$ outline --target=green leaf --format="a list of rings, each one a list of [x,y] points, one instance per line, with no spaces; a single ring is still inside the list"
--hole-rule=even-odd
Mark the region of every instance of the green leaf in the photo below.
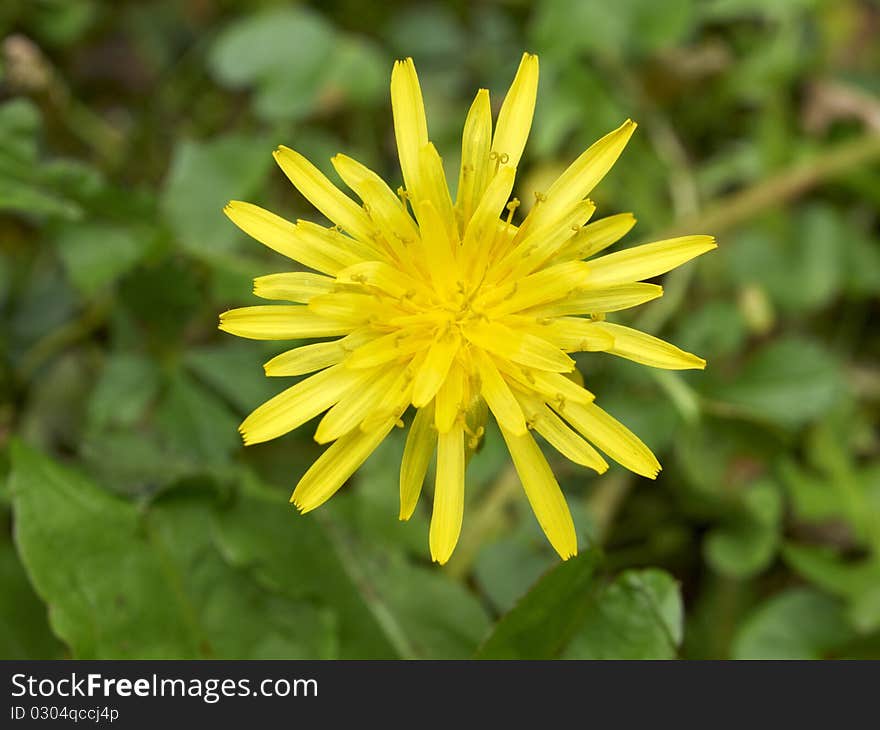
[[[13,471],[10,485],[19,552],[36,590],[49,606],[50,623],[55,634],[68,644],[75,658],[324,658],[337,655],[332,615],[305,602],[293,602],[261,588],[248,575],[227,565],[211,542],[212,504],[204,495],[183,495],[140,511],[132,504],[100,490],[88,478],[61,467],[34,450],[17,443],[13,447]]]
[[[677,582],[665,572],[657,569],[627,570],[600,594],[592,611],[588,613],[581,628],[574,637],[565,654],[565,658],[590,659],[674,659],[683,637],[683,606]]]
[[[111,426],[130,427],[139,420],[155,397],[159,388],[159,372],[155,362],[147,358],[131,353],[122,352],[111,355],[105,363],[97,383],[91,395],[88,406],[88,417],[90,428],[101,429]]]
[[[478,650],[476,659],[545,659],[557,657],[582,625],[587,614],[594,606],[596,589],[594,573],[599,558],[594,551],[588,551],[559,565],[544,575],[516,606],[501,618]]]
[[[746,229],[724,255],[728,257],[733,275],[744,286],[759,284],[766,289],[772,299],[782,310],[796,314],[815,311],[828,305],[838,293],[842,283],[843,269],[851,245],[849,240],[853,235],[846,223],[833,207],[825,205],[812,205],[803,210],[794,223],[779,230],[758,228]]]
[[[266,378],[262,365],[267,358],[262,351],[251,342],[245,343],[232,342],[232,343],[189,349],[185,355],[185,362],[191,371],[235,406],[242,413],[248,413],[279,392],[278,384],[283,384],[281,380]]]
[[[191,459],[194,464],[217,466],[226,464],[231,453],[238,449],[241,444],[237,429],[238,419],[220,399],[182,371],[172,375],[159,407],[159,416],[168,445],[176,452]]]
[[[214,256],[229,252],[235,243],[242,240],[235,227],[222,212],[225,205],[230,199],[246,198],[256,190],[265,176],[272,160],[269,147],[262,139],[251,136],[225,135],[206,142],[184,140],[178,143],[174,151],[170,173],[161,195],[161,208],[173,231],[186,249],[209,260]]]
[[[734,382],[709,389],[712,397],[739,410],[744,414],[783,426],[793,428],[818,419],[835,405],[844,391],[845,385],[839,364],[827,350],[813,341],[792,337],[771,342],[750,359]]]
[[[232,566],[249,571],[261,585],[272,591],[296,600],[307,599],[332,607],[337,617],[341,657],[355,659],[395,658],[395,648],[383,632],[383,627],[373,611],[374,596],[362,593],[324,532],[314,519],[296,514],[284,495],[251,488],[234,503],[216,514],[216,537],[224,557]]]
[[[478,652],[477,659],[547,659],[559,657],[585,659],[674,659],[683,634],[683,609],[677,583],[672,577],[658,569],[626,570],[608,585],[595,579],[596,555],[587,553],[558,566],[545,575],[515,607],[501,618]]]
[[[509,611],[555,560],[542,551],[536,550],[532,542],[532,531],[520,530],[520,534],[500,539],[485,545],[479,552],[474,571],[475,578],[483,591],[498,611],[504,612]]]
[[[91,296],[133,268],[146,252],[147,242],[130,227],[97,223],[84,223],[62,228],[56,240],[60,256],[74,285],[86,296]]]
[[[742,497],[739,513],[728,519],[727,523],[711,531],[704,544],[707,561],[721,573],[734,578],[747,578],[758,573],[767,567],[775,556],[779,537],[779,527],[782,515],[782,500],[776,485],[768,480],[760,480],[748,487]]]
[[[277,497],[263,488],[250,488],[235,508],[218,513],[218,537],[227,561],[252,571],[261,585],[294,598],[306,598],[330,605],[337,614],[341,655],[347,658],[463,658],[470,655],[488,626],[488,619],[478,601],[456,582],[436,570],[415,567],[398,553],[353,545],[340,526],[314,516],[298,516],[287,503],[286,496]]]
[[[11,542],[4,535],[0,540],[0,584],[3,588],[0,594],[0,658],[20,660],[29,659],[61,659],[63,648],[53,636],[48,625],[45,607],[34,593]]]
[[[210,70],[221,83],[232,88],[257,86],[255,109],[262,118],[272,121],[300,117],[309,113],[321,86],[334,50],[334,34],[332,28],[317,14],[303,7],[273,9],[235,21],[217,39],[210,52],[208,62]]]
[[[866,633],[880,627],[880,605],[877,588],[880,584],[880,560],[874,557],[858,560],[846,560],[833,549],[819,546],[788,544],[783,549],[783,557],[796,572],[819,587],[836,596],[846,599],[850,605],[850,615],[853,620],[853,624]]]
[[[32,163],[37,160],[37,136],[41,123],[39,110],[31,100],[23,98],[14,98],[0,105],[0,141],[2,141],[0,157],[0,173],[4,170],[9,161]]]
[[[619,0],[611,13],[599,3],[579,2],[575,0],[559,0],[539,4],[535,20],[533,38],[537,46],[554,55],[567,56],[581,51],[610,54],[633,53],[653,51],[673,45],[685,36],[692,26],[695,14],[693,0],[674,0],[662,3],[647,2],[643,0]],[[571,28],[578,28],[578,33],[572,33]]]
[[[833,656],[835,650],[853,638],[853,633],[846,622],[842,604],[827,596],[809,589],[792,589],[772,598],[757,609],[742,625],[734,641],[733,659],[819,659]]]
[[[397,552],[365,558],[361,567],[365,591],[375,592],[385,606],[389,624],[402,647],[406,647],[404,655],[410,658],[441,659],[462,659],[470,657],[489,628],[489,621],[483,606],[462,584],[441,572],[434,566],[427,568],[416,567]],[[349,559],[357,560],[352,554]]]

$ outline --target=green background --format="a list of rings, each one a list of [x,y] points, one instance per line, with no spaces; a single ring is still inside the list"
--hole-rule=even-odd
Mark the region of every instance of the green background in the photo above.
[[[0,651],[6,658],[373,658],[377,657],[752,658],[880,657],[880,368],[877,320],[880,289],[880,9],[861,0],[664,0],[411,3],[326,2],[5,0],[0,10]],[[666,296],[622,319],[708,358],[706,372],[659,372],[593,353],[578,363],[599,402],[654,448],[665,468],[655,483],[614,466],[602,477],[553,459],[578,527],[582,556],[561,565],[540,532],[493,428],[469,468],[464,531],[454,558],[444,569],[429,564],[427,545],[430,487],[409,524],[397,521],[397,473],[404,435],[397,430],[341,492],[319,511],[300,518],[286,502],[291,489],[320,449],[311,439],[313,424],[268,444],[243,449],[235,427],[250,410],[291,382],[265,379],[260,364],[290,344],[241,341],[216,331],[218,311],[253,303],[250,278],[286,268],[285,261],[239,233],[220,212],[227,199],[247,199],[291,218],[315,216],[271,162],[276,144],[293,146],[329,172],[328,157],[340,150],[355,156],[398,185],[388,88],[393,59],[413,55],[424,87],[431,134],[455,181],[462,121],[477,87],[489,87],[496,111],[524,49],[540,54],[541,80],[536,117],[516,193],[527,201],[592,141],[632,116],[641,126],[619,163],[593,194],[601,215],[633,210],[640,222],[623,246],[685,232],[715,234],[721,248],[665,277]]]

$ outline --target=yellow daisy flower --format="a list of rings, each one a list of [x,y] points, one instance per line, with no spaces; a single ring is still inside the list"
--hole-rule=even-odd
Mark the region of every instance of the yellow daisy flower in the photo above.
[[[257,408],[239,427],[246,445],[282,436],[323,412],[315,434],[316,442],[331,444],[299,481],[290,499],[303,513],[313,510],[333,495],[414,406],[400,471],[400,519],[408,519],[414,511],[432,457],[436,451],[436,476],[429,542],[432,559],[445,564],[457,543],[463,519],[466,462],[482,437],[489,411],[497,422],[534,513],[553,547],[564,560],[577,553],[577,538],[566,500],[532,433],[536,432],[568,459],[602,474],[608,466],[594,446],[633,472],[654,479],[661,467],[652,452],[628,429],[596,405],[583,385],[569,352],[604,352],[663,369],[703,368],[706,361],[647,334],[604,320],[604,315],[661,297],[662,287],[645,282],[715,247],[713,237],[696,235],[656,242],[589,259],[623,237],[636,222],[631,214],[613,215],[588,224],[596,206],[586,197],[613,165],[637,126],[629,120],[588,148],[537,201],[519,226],[512,221],[518,201],[511,198],[516,171],[531,126],[538,84],[538,57],[525,53],[493,128],[488,90],[479,90],[465,121],[457,196],[453,203],[440,156],[429,138],[419,82],[412,59],[396,62],[390,79],[394,126],[404,185],[395,191],[366,166],[340,153],[331,162],[361,204],[342,192],[302,155],[282,145],[273,156],[292,183],[334,226],[328,228],[303,220],[292,223],[254,205],[233,200],[224,210],[230,220],[253,238],[315,272],[295,271],[256,278],[254,293],[261,298],[295,303],[233,309],[220,316],[220,330],[251,339],[335,338],[289,350],[265,363],[267,376],[310,375]]]

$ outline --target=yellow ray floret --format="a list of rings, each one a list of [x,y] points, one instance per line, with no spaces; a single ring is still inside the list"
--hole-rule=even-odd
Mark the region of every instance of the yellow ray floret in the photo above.
[[[273,155],[295,188],[331,223],[293,222],[250,203],[231,201],[223,211],[244,232],[299,265],[294,270],[255,278],[254,295],[284,303],[231,309],[220,316],[220,329],[241,337],[264,340],[324,339],[282,352],[265,363],[266,376],[305,376],[253,411],[239,427],[246,445],[277,438],[319,416],[314,440],[330,445],[298,482],[291,500],[302,513],[317,508],[337,491],[413,408],[400,468],[400,520],[412,517],[434,460],[433,508],[428,541],[431,558],[442,565],[451,557],[461,532],[465,505],[465,472],[468,459],[483,439],[488,416],[495,418],[536,519],[563,560],[577,553],[577,535],[565,498],[534,433],[563,458],[600,474],[609,468],[600,452],[633,472],[654,479],[662,468],[651,450],[632,432],[596,404],[594,394],[585,388],[571,353],[601,352],[664,369],[703,369],[706,361],[654,336],[606,319],[606,315],[646,303],[662,295],[662,286],[648,281],[716,247],[710,235],[685,236],[602,254],[631,230],[636,219],[628,212],[594,220],[595,204],[586,197],[614,165],[637,126],[630,119],[585,150],[546,191],[534,191],[536,202],[523,221],[513,220],[520,202],[511,196],[535,112],[539,70],[538,57],[525,53],[493,127],[489,92],[479,90],[464,123],[457,193],[453,201],[440,154],[430,139],[421,88],[412,58],[394,64],[391,81],[392,114],[403,185],[389,184],[359,161],[339,153],[330,161],[353,198],[298,152],[282,145]]]

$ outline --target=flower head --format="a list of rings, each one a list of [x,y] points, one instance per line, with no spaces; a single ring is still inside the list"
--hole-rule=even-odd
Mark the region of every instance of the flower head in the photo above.
[[[497,422],[536,518],[563,560],[577,553],[577,538],[565,498],[532,432],[536,432],[569,460],[602,473],[608,466],[594,446],[632,471],[653,479],[661,468],[651,451],[629,430],[596,405],[580,379],[570,352],[607,352],[651,366],[671,369],[704,368],[705,361],[651,336],[605,320],[604,315],[661,297],[662,287],[643,282],[715,247],[712,237],[697,235],[656,242],[590,259],[625,235],[636,222],[629,213],[589,222],[596,206],[586,197],[616,161],[637,125],[629,120],[587,149],[536,202],[519,226],[513,220],[519,202],[511,197],[516,171],[531,125],[538,84],[538,57],[525,54],[493,128],[488,91],[479,90],[464,124],[461,168],[455,202],[451,198],[440,156],[429,138],[419,82],[411,59],[395,63],[391,83],[394,126],[404,185],[395,191],[364,165],[342,154],[331,159],[336,172],[361,202],[343,193],[298,152],[280,146],[274,157],[291,182],[334,226],[288,221],[249,203],[230,201],[224,212],[247,234],[311,270],[261,276],[255,282],[255,295],[294,304],[245,307],[221,314],[220,329],[252,339],[335,338],[295,348],[265,363],[267,376],[310,375],[257,408],[239,427],[246,444],[265,442],[288,432],[323,412],[314,439],[331,444],[299,481],[290,500],[303,512],[313,510],[335,493],[414,406],[400,472],[400,518],[412,515],[435,451],[436,476],[429,544],[433,560],[444,564],[453,552],[462,524],[467,455],[479,444],[489,412]]]

